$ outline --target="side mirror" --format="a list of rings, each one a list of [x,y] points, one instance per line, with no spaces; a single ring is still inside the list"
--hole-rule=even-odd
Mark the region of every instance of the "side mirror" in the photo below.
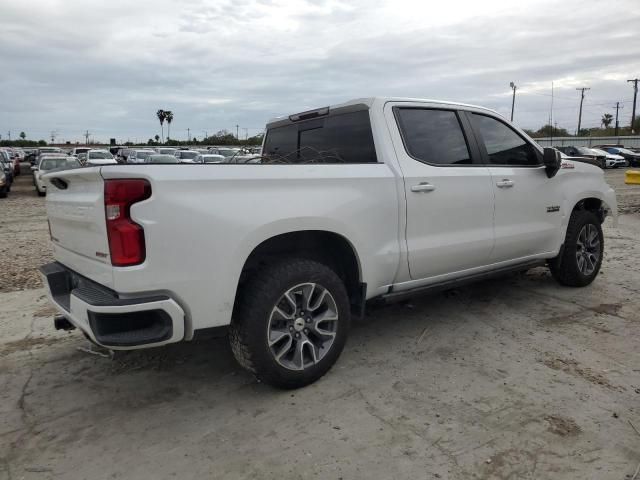
[[[561,166],[561,153],[553,148],[545,147],[544,149],[543,160],[548,178],[551,178],[556,175],[559,170]]]

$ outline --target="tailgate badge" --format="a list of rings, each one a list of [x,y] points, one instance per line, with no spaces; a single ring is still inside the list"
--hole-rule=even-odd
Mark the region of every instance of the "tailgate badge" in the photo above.
[[[102,252],[98,252],[96,251],[95,253],[96,257],[105,258],[107,258],[108,254]]]

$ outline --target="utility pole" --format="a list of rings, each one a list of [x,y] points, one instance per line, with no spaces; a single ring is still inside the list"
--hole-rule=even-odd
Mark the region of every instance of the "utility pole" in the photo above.
[[[236,139],[240,140],[239,139],[239,126],[240,125],[236,124]]]
[[[511,120],[513,123],[514,114],[514,110],[516,91],[517,87],[514,82],[510,82],[510,86],[513,91],[512,103],[511,114]]]
[[[616,102],[616,107],[615,128],[615,136],[618,136],[619,126],[619,120],[618,122],[619,114],[619,109],[624,107],[620,107],[620,102]]]
[[[85,135],[85,144],[88,145],[89,143],[89,136],[91,135],[89,131],[87,129],[83,135],[84,137]]]
[[[580,135],[581,125],[581,120],[582,112],[583,102],[585,95],[585,91],[590,90],[590,88],[582,87],[581,88],[577,88],[575,89],[581,91],[581,96],[579,112],[578,127],[577,133],[578,137]]]
[[[51,131],[50,134],[51,143],[54,143],[56,135],[56,132],[55,131]]]
[[[8,140],[11,141],[11,131],[8,131]]]
[[[192,141],[191,140],[190,133],[190,128],[187,128],[188,134],[188,142]]]
[[[634,91],[633,106],[632,110],[631,129],[631,133],[634,134],[635,132],[634,128],[636,109],[636,102],[638,90],[638,83],[640,79],[636,78],[631,80],[627,80],[628,83],[633,83]]]

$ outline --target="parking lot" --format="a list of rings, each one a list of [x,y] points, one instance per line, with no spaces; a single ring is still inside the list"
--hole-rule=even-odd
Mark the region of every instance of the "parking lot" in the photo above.
[[[235,363],[226,338],[207,338],[163,348],[111,355],[90,345],[77,330],[69,333],[53,330],[52,313],[35,268],[51,259],[43,198],[37,198],[25,163],[9,198],[0,201],[0,479],[215,478],[477,478],[520,479],[524,478],[631,479],[640,463],[640,269],[640,186],[625,185],[623,169],[605,171],[609,182],[617,191],[621,214],[617,228],[607,219],[605,256],[600,277],[583,290],[560,287],[543,268],[393,305],[371,307],[364,319],[355,323],[348,344],[337,365],[320,381],[298,391],[279,391],[258,383]]]

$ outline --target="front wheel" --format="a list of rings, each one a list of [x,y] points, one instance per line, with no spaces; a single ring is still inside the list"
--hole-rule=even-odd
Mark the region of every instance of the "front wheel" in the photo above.
[[[568,226],[563,250],[560,255],[549,262],[551,273],[560,284],[569,286],[578,287],[589,285],[596,278],[601,266],[604,247],[604,237],[599,219],[595,213],[587,210],[576,210],[571,215]]]
[[[299,388],[314,382],[324,375],[337,360],[346,342],[350,321],[350,304],[345,285],[335,272],[322,263],[305,259],[287,259],[263,268],[243,286],[238,298],[230,331],[230,339],[233,352],[239,363],[254,374],[259,380],[276,387],[288,389]]]

